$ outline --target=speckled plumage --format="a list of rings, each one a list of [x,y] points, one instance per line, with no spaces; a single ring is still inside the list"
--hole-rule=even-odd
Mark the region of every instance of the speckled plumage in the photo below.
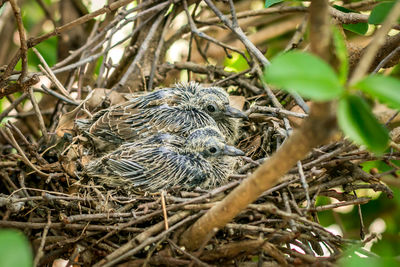
[[[108,146],[104,148],[99,145],[99,150],[107,151],[110,147],[114,148],[124,142],[134,141],[139,137],[144,137],[157,132],[166,132],[185,136],[194,129],[206,126],[217,126],[231,145],[237,138],[239,125],[237,119],[233,118],[246,117],[240,111],[229,106],[229,100],[228,95],[223,89],[216,87],[203,88],[199,83],[192,82],[187,84],[178,84],[172,88],[165,88],[140,96],[132,98],[126,102],[98,112],[94,116],[91,120],[77,120],[76,122],[78,129],[82,130],[95,140]]]
[[[184,137],[167,133],[159,133],[133,143],[126,143],[120,146],[117,150],[89,163],[85,169],[88,176],[99,178],[102,183],[114,186],[119,186],[130,185],[146,190],[154,191],[160,189],[166,189],[177,185],[181,185],[185,188],[192,188],[198,186],[205,188],[211,188],[226,182],[228,176],[232,171],[235,160],[234,156],[245,155],[242,151],[224,143],[224,138],[216,127],[205,127],[191,132],[186,138]]]

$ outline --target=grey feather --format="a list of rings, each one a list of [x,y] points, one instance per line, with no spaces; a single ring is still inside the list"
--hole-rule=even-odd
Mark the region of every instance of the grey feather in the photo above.
[[[232,170],[235,161],[234,157],[229,156],[225,153],[227,146],[232,151],[236,151],[236,155],[243,155],[243,152],[224,143],[224,138],[217,127],[205,127],[191,131],[187,137],[164,133],[160,134],[156,134],[132,143],[125,143],[116,150],[98,159],[91,162],[86,166],[85,170],[88,176],[98,178],[103,183],[114,186],[131,184],[133,186],[152,191],[169,188],[178,185],[188,188],[199,186],[203,188],[211,188],[225,183]]]
[[[77,128],[84,132],[93,139],[103,141],[108,144],[114,144],[114,146],[103,146],[109,148],[114,148],[127,141],[133,141],[139,138],[145,137],[158,132],[166,132],[186,136],[194,129],[206,126],[217,126],[230,143],[234,143],[237,138],[239,125],[237,119],[229,116],[237,116],[241,111],[237,111],[234,115],[226,111],[234,109],[229,106],[229,100],[228,95],[223,89],[216,87],[204,88],[198,83],[191,82],[187,84],[178,84],[172,88],[166,88],[133,98],[126,102],[98,112],[93,117],[90,121],[86,120],[76,120]]]

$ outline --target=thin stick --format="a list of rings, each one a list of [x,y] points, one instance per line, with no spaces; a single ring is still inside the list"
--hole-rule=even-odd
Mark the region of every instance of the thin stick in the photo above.
[[[22,86],[23,82],[23,81],[26,75],[27,69],[27,48],[28,50],[27,44],[25,31],[22,20],[21,15],[20,9],[17,4],[15,0],[9,0],[11,6],[14,12],[17,24],[18,32],[19,32],[20,42],[21,48],[20,46],[21,60],[22,65],[21,74],[19,78],[19,81]]]
[[[301,161],[298,161],[297,164],[298,169],[300,177],[300,179],[302,186],[305,191],[307,203],[307,210],[310,207],[311,203],[310,197],[308,189],[309,189],[308,182],[307,184],[306,178],[304,174],[303,167]]]
[[[247,112],[246,110],[246,114],[256,113],[260,112],[267,113],[275,113],[287,116],[291,116],[299,118],[304,118],[308,117],[308,114],[290,111],[287,110],[283,108],[279,108],[262,106],[252,106]]]
[[[193,33],[201,38],[205,39],[222,47],[226,49],[228,49],[238,53],[241,55],[248,61],[248,60],[245,54],[241,51],[232,46],[230,46],[221,42],[214,38],[198,30],[188,10],[187,1],[183,1],[183,5],[186,13],[191,31]]]
[[[177,250],[184,254],[185,255],[189,258],[197,263],[197,265],[205,267],[209,267],[211,266],[207,264],[199,259],[195,256],[189,253],[182,249],[170,239],[168,239],[168,243]]]
[[[40,111],[40,109],[34,95],[32,87],[29,87],[28,92],[29,90],[30,99],[33,106],[34,111],[38,119],[40,128],[43,136],[47,143],[48,137],[47,131],[43,117]]]
[[[233,33],[237,35],[237,36],[242,42],[250,53],[252,54],[259,60],[262,65],[267,65],[270,63],[269,62],[256,46],[247,38],[242,30],[237,23],[237,21],[236,17],[232,19],[233,21],[228,20],[228,18],[222,14],[220,10],[209,0],[204,0],[207,4],[220,19]],[[234,10],[232,1],[230,0],[229,3],[230,3],[232,16],[233,17],[236,15]]]
[[[42,177],[47,178],[51,175],[44,173],[38,169],[37,168],[37,167],[30,162],[21,148],[16,141],[10,129],[6,128],[5,129],[5,130],[7,134],[11,141],[11,145],[17,150],[22,157],[22,159],[26,165],[27,165],[30,167]]]
[[[102,266],[106,267],[109,266],[113,266],[117,263],[137,253],[141,250],[148,245],[149,245],[156,242],[170,233],[182,225],[200,216],[203,213],[199,213],[190,216],[177,223],[167,230],[161,233],[156,236],[148,238],[148,239],[139,245],[119,256],[120,257],[106,259],[108,258],[107,257],[94,265],[92,266]]]
[[[163,213],[164,220],[165,226],[165,230],[168,230],[169,229],[167,213],[165,199],[165,191],[163,191],[165,190],[161,191],[161,201]]]
[[[79,103],[75,101],[65,97],[62,95],[54,91],[49,88],[48,88],[43,84],[42,83],[41,88],[45,91],[43,92],[53,96],[66,103],[71,105],[78,106],[79,104]]]
[[[376,73],[388,63],[399,51],[400,53],[400,46],[399,46],[386,56],[378,65],[374,70],[372,73]]]
[[[150,42],[155,34],[163,18],[163,15],[162,17],[160,13],[159,16],[151,27],[145,39],[142,43],[138,51],[136,56],[133,61],[130,65],[125,73],[117,84],[116,83],[115,89],[119,87],[125,86],[132,73],[134,72],[137,66],[137,65],[141,60],[149,46]]]
[[[13,101],[11,103],[7,108],[3,110],[3,111],[0,115],[0,121],[1,121],[15,108],[27,97],[28,93],[26,92],[24,92],[20,97]]]
[[[50,210],[47,215],[47,223],[43,231],[42,237],[41,238],[41,242],[36,254],[33,264],[33,266],[37,266],[40,260],[43,256],[44,254],[43,250],[48,232],[50,228],[51,222]]]
[[[151,67],[149,78],[148,89],[150,92],[153,88],[153,85],[154,81],[153,81],[156,69],[157,64],[158,64],[161,53],[162,48],[164,45],[165,41],[164,39],[167,32],[168,26],[169,26],[171,22],[173,17],[175,17],[171,13],[168,17],[163,29],[162,33],[160,37],[160,40],[155,53],[152,66]]]
[[[44,59],[36,48],[32,48],[34,52],[37,56],[43,65],[43,66],[39,65],[39,67],[44,74],[49,78],[64,95],[70,99],[72,99],[68,92],[57,78]]]
[[[51,32],[44,34],[43,35],[29,40],[29,47],[35,46],[39,43],[53,36],[58,35],[75,27],[89,21],[94,18],[107,12],[110,12],[130,3],[133,0],[119,0],[108,5],[104,5],[104,7],[94,11],[94,12],[90,13],[56,28]],[[135,10],[140,9],[155,2],[156,1],[147,1],[142,4],[137,6]]]

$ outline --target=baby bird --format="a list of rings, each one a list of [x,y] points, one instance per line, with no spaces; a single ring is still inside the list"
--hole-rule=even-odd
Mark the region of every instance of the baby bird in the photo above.
[[[145,137],[156,132],[166,132],[186,136],[191,130],[209,125],[218,127],[229,142],[229,144],[233,144],[237,140],[239,124],[236,118],[247,118],[247,116],[239,110],[230,106],[228,95],[222,88],[216,87],[211,87],[203,88],[200,84],[193,82],[186,84],[178,84],[171,88],[165,88],[140,96],[131,99],[124,103],[102,110],[95,114],[91,120],[77,120],[76,124],[78,128],[88,134],[96,143],[100,151],[105,151],[111,148],[114,148],[127,141],[133,141],[140,137]]]
[[[225,144],[224,139],[218,128],[210,126],[194,130],[186,137],[165,133],[160,133],[133,143],[126,143],[120,146],[117,150],[89,163],[85,168],[88,176],[100,178],[102,183],[114,186],[130,184],[143,190],[153,191],[170,188],[177,185],[181,185],[185,188],[192,188],[198,186],[202,188],[212,188],[226,182],[235,162],[234,156],[240,156],[245,155],[242,151],[232,146]]]

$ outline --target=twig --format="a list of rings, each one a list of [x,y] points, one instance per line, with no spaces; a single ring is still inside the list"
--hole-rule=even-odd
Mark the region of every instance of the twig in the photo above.
[[[372,73],[377,73],[381,68],[385,67],[386,64],[395,56],[396,56],[397,53],[400,52],[400,47],[398,47],[395,49],[386,56],[378,65],[373,71]]]
[[[357,211],[359,216],[360,228],[360,237],[362,241],[365,237],[365,228],[363,216],[361,206],[360,204],[357,204]],[[356,197],[357,197],[357,194],[354,190],[353,192]]]
[[[95,225],[75,224],[66,224],[58,222],[52,222],[49,226],[50,229],[58,229],[62,230],[66,229],[71,230],[79,230],[86,229],[89,231],[100,231],[107,232],[114,229],[118,229],[118,226],[110,225],[112,226],[102,225]],[[22,229],[28,228],[29,229],[42,229],[48,225],[47,223],[26,222],[14,221],[0,221],[0,227],[10,227]],[[139,233],[144,230],[141,228],[128,227],[123,230],[127,232]]]
[[[160,9],[159,5],[145,9],[140,12],[131,18],[125,18],[130,14],[148,6],[152,4],[155,1],[147,1],[139,4],[135,7],[131,9],[126,11],[124,10],[119,13],[113,21],[108,24],[105,28],[84,45],[72,53],[68,57],[57,63],[53,67],[53,69],[56,69],[66,65],[68,63],[95,44],[96,44],[90,52],[92,53],[103,46],[102,45],[106,42],[111,39],[113,33],[119,30],[128,23],[133,22],[137,19],[141,18],[147,14],[154,12]],[[100,39],[104,37],[104,33],[110,31],[108,30],[112,30],[112,33],[104,39],[100,41]],[[126,40],[126,37],[122,40],[110,47],[110,49],[121,43],[121,41]],[[132,36],[136,30],[135,30],[128,36]],[[123,18],[125,21],[124,23],[120,23]],[[107,48],[105,52],[109,51]],[[140,26],[137,28],[141,28]],[[160,6],[162,7],[165,5]]]
[[[34,47],[39,43],[53,36],[58,35],[75,27],[79,25],[89,21],[94,18],[100,15],[117,9],[130,3],[133,0],[119,0],[108,5],[104,5],[104,7],[90,13],[63,25],[55,28],[52,32],[47,33],[35,38],[30,39],[28,45],[30,47]],[[137,6],[136,9],[140,9],[149,5],[155,2],[154,0],[152,1],[147,1]]]
[[[289,42],[286,46],[284,51],[286,52],[298,47],[302,40],[305,32],[307,28],[308,20],[308,15],[305,15],[301,24],[297,27],[295,32],[293,36]]]
[[[46,93],[53,96],[62,101],[66,103],[72,105],[77,106],[80,104],[72,99],[67,98],[64,96],[54,91],[49,88],[48,88],[43,84],[42,83],[41,87],[44,91]]]
[[[204,0],[207,4],[220,19],[228,28],[232,30],[242,42],[250,53],[252,54],[259,60],[262,65],[266,65],[270,63],[269,62],[260,51],[255,46],[245,35],[242,30],[237,23],[237,18],[233,16],[235,16],[235,11],[233,6],[233,2],[231,0],[229,1],[231,10],[232,17],[233,17],[232,21],[228,20],[228,18],[222,14],[220,10],[210,1],[212,0]]]
[[[200,247],[195,253],[194,251],[194,255],[197,257],[200,257],[204,251],[205,248],[207,244],[215,235],[218,231],[218,229],[214,228],[204,240],[203,245],[202,243]],[[190,265],[187,267],[192,267],[195,263],[195,261],[192,261]]]
[[[310,207],[311,203],[311,202],[308,189],[309,187],[305,177],[301,161],[298,161],[297,164],[298,169],[300,177],[300,180],[303,188],[305,192],[307,203],[307,210]]]
[[[37,168],[37,167],[32,164],[26,156],[22,149],[21,148],[16,141],[10,129],[6,128],[5,129],[5,130],[12,143],[11,144],[19,153],[22,157],[22,159],[24,162],[24,163],[30,167],[42,177],[44,178],[48,178],[49,176],[49,174],[44,173],[38,169]]]
[[[169,227],[168,222],[168,217],[166,208],[165,197],[165,192],[164,189],[161,193],[161,197],[160,195],[162,207],[164,220],[165,226],[165,230],[168,230]]]
[[[286,191],[284,190],[282,193],[282,198],[286,212],[288,213],[292,213],[290,206],[288,195]],[[297,232],[297,228],[294,223],[293,219],[289,219],[289,223],[290,227],[293,232]]]
[[[329,9],[331,16],[343,24],[350,24],[363,23],[367,23],[368,21],[369,15],[351,12],[347,13],[345,13],[333,7],[329,7]]]
[[[48,139],[47,129],[46,128],[43,117],[40,111],[40,109],[34,95],[32,87],[29,87],[28,92],[29,90],[30,99],[33,106],[34,111],[38,120],[41,131],[46,143],[47,143]]]
[[[8,82],[10,83],[6,86],[2,88],[0,88],[0,98],[4,97],[5,96],[10,97],[8,96],[16,92],[25,92],[27,88],[39,82],[39,78],[37,75],[33,74],[32,76],[24,80],[22,83],[18,81],[14,83]],[[11,64],[7,65],[10,66],[10,65]]]
[[[114,89],[125,86],[132,73],[134,72],[137,66],[141,60],[149,46],[150,42],[153,38],[155,34],[158,27],[163,19],[163,16],[159,15],[151,27],[146,37],[142,43],[134,59],[120,80],[114,87]],[[165,5],[169,5],[169,2],[166,2]]]
[[[98,266],[102,266],[106,267],[113,266],[117,263],[137,253],[146,246],[156,242],[170,233],[182,225],[200,216],[201,214],[200,212],[199,214],[195,214],[188,217],[182,220],[171,227],[167,230],[161,233],[156,236],[148,238],[146,241],[137,246],[121,255],[117,257],[114,257],[114,253],[109,255],[104,259],[92,266],[94,266],[94,267]]]
[[[154,59],[152,64],[149,77],[148,90],[152,91],[151,90],[153,89],[154,77],[156,69],[157,64],[158,64],[162,48],[163,48],[165,40],[164,39],[167,32],[168,27],[169,27],[171,22],[173,18],[173,14],[169,14],[169,15],[165,24],[163,28],[162,34],[161,34],[159,43],[158,44],[157,48],[154,55]]]
[[[227,45],[208,35],[198,30],[188,10],[187,3],[188,2],[184,0],[183,3],[184,8],[186,13],[191,31],[193,33],[201,38],[205,39],[222,47],[226,49],[228,49],[238,53],[241,55],[248,61],[248,60],[245,54],[234,47]]]
[[[63,94],[68,98],[72,100],[74,99],[69,95],[69,92],[68,92],[57,78],[44,59],[36,48],[32,48],[32,49],[37,56],[43,65],[45,67],[43,68],[40,64],[39,67],[44,74],[48,77]]]
[[[21,74],[19,78],[19,82],[22,86],[27,70],[27,50],[28,50],[25,31],[22,20],[21,15],[20,9],[17,4],[15,0],[9,0],[9,1],[14,12],[18,30],[19,34],[20,42],[21,64],[22,62]]]
[[[317,212],[329,210],[340,207],[352,205],[357,205],[369,203],[368,202],[372,199],[368,197],[361,197],[363,198],[359,198],[352,200],[339,202],[326,205],[322,206],[318,206],[313,208],[309,208],[305,209],[305,210],[313,212]]]
[[[167,239],[168,243],[177,250],[179,251],[195,262],[197,265],[205,267],[209,267],[211,266],[207,264],[199,259],[193,255],[189,253],[182,249],[170,239]]]
[[[1,121],[17,106],[26,98],[28,94],[27,92],[23,92],[21,96],[12,102],[10,104],[7,108],[3,110],[3,111],[0,115],[0,121]]]
[[[275,113],[284,115],[289,116],[300,118],[304,118],[308,117],[308,114],[295,112],[289,111],[283,108],[279,108],[260,106],[253,106],[248,110],[247,109],[246,114],[249,114],[257,112],[263,112],[267,113],[267,112],[271,113]]]
[[[44,254],[43,250],[46,240],[47,235],[50,228],[51,222],[51,216],[50,211],[48,211],[47,218],[47,223],[43,231],[41,239],[41,242],[34,259],[33,266],[37,266],[40,260],[43,256]]]

